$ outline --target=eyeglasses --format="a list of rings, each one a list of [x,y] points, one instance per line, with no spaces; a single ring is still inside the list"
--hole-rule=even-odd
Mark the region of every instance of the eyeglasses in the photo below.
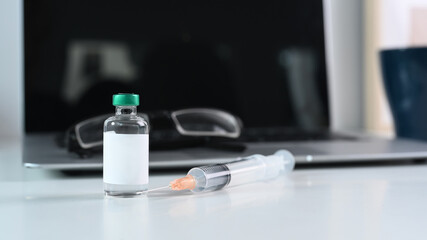
[[[210,141],[211,138],[222,139],[235,139],[240,136],[242,129],[242,121],[236,116],[223,110],[204,108],[195,108],[193,109],[185,109],[174,111],[156,111],[138,115],[146,120],[150,126],[150,149],[165,149],[187,147],[199,145]],[[65,144],[70,152],[75,152],[83,158],[102,151],[103,137],[103,127],[104,121],[112,115],[101,115],[80,122],[70,127],[65,134]]]
[[[227,112],[219,110],[213,109],[199,108],[197,109],[185,109],[171,112],[171,117],[175,125],[176,129],[181,135],[186,136],[210,136],[214,137],[237,138],[240,136],[242,123],[237,117]]]

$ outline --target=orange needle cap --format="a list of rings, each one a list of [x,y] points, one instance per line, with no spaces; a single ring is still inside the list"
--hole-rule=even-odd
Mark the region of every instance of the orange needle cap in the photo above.
[[[193,189],[196,187],[196,182],[193,176],[189,175],[186,176],[175,180],[173,180],[170,184],[170,189],[178,191],[188,189],[192,190]]]

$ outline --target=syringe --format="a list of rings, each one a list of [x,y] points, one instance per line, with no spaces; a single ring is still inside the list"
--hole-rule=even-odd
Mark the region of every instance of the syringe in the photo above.
[[[280,175],[291,171],[294,169],[295,161],[294,157],[288,150],[278,150],[275,154],[267,156],[257,154],[242,158],[229,163],[205,166],[197,167],[191,169],[186,176],[172,181],[170,182],[169,186],[149,190],[149,192],[168,188],[177,191],[188,189],[195,193],[218,190],[226,187],[235,186],[252,182],[261,181],[274,178]]]

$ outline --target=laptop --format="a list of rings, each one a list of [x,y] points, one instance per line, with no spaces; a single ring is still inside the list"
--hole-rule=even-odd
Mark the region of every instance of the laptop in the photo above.
[[[139,93],[141,97],[141,104],[138,111],[172,110],[190,108],[208,108],[223,109],[240,117],[244,125],[245,150],[240,152],[203,148],[168,149],[150,152],[150,168],[175,168],[228,162],[238,157],[254,154],[271,154],[280,149],[287,149],[295,155],[297,163],[342,162],[406,159],[425,159],[427,155],[427,143],[401,139],[388,140],[348,134],[331,133],[327,69],[325,58],[324,8],[321,1],[302,0],[298,1],[269,0],[261,2],[219,1],[132,1],[120,2],[109,0],[71,1],[67,4],[59,4],[53,0],[39,2],[24,0],[25,64],[25,124],[24,165],[30,168],[65,169],[102,169],[102,155],[82,158],[58,144],[58,138],[72,125],[87,118],[108,113],[115,113],[110,99],[114,93],[125,92]]]

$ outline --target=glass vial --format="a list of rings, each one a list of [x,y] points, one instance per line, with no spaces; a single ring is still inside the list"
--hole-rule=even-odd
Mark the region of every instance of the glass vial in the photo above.
[[[103,158],[103,177],[105,194],[109,196],[116,196],[129,197],[143,194],[148,190],[149,144],[149,130],[147,122],[142,118],[137,115],[137,107],[139,104],[139,95],[135,94],[117,94],[113,96],[113,105],[116,106],[116,115],[107,119],[104,123]]]

